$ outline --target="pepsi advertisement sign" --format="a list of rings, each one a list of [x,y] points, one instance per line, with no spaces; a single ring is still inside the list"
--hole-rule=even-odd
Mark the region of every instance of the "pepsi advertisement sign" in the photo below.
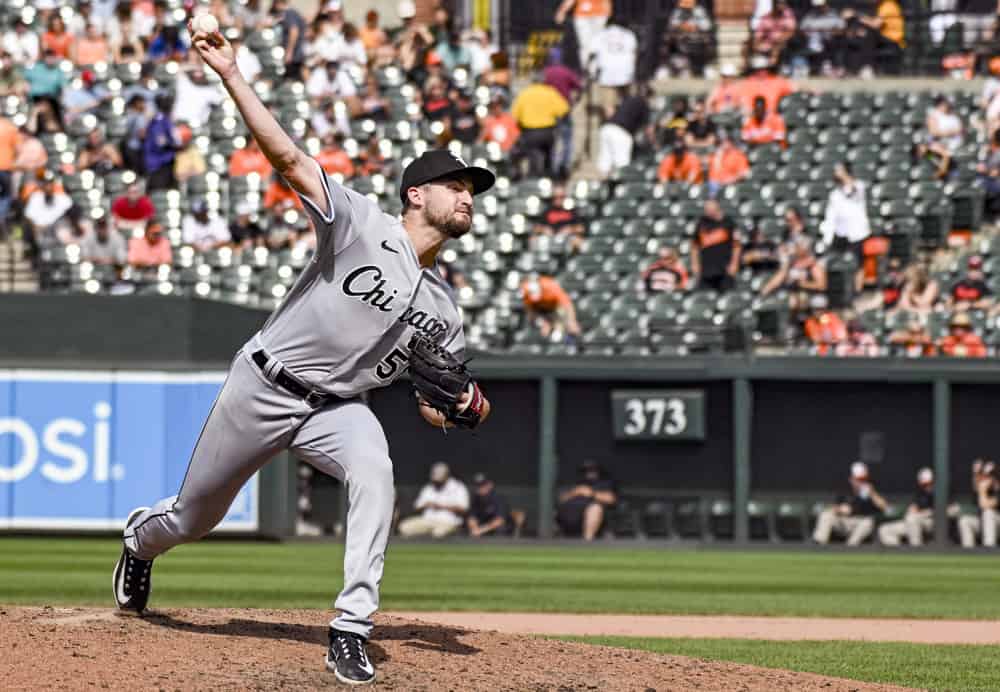
[[[148,506],[179,491],[192,451],[209,410],[224,381],[225,373],[85,372],[27,370],[0,370],[0,529],[36,529],[105,530],[122,528],[129,511],[138,506]],[[258,527],[258,476],[254,475],[241,490],[217,531],[255,531]]]

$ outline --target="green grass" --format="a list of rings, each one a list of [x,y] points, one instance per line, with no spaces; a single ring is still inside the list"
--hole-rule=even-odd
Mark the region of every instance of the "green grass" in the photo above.
[[[995,598],[1000,556],[861,553],[753,552],[526,546],[391,544],[382,585],[382,609],[776,615],[1000,619],[1000,599]],[[341,585],[342,548],[334,544],[299,543],[203,542],[179,547],[156,562],[153,603],[160,606],[300,607],[328,608]],[[121,544],[111,539],[0,538],[0,603],[106,605],[110,599],[110,574]]]
[[[960,692],[993,692],[1000,688],[1000,668],[997,664],[1000,647],[833,641],[777,641],[714,639],[656,639],[613,637],[559,637],[564,639],[708,659],[738,662],[760,666],[816,673],[844,678],[922,688]]]

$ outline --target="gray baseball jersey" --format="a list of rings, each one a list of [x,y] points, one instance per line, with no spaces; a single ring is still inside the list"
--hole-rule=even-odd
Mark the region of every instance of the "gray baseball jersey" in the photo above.
[[[325,215],[313,200],[302,197],[317,233],[317,246],[312,262],[306,267],[282,303],[246,348],[260,344],[275,358],[301,378],[326,391],[346,398],[390,383],[405,371],[408,358],[407,344],[414,330],[419,330],[461,357],[465,347],[461,318],[450,287],[435,268],[421,268],[415,250],[400,220],[385,213],[369,199],[332,181],[320,171],[330,213]]]
[[[329,213],[325,215],[313,200],[302,198],[317,232],[317,248],[313,259],[276,311],[236,357],[197,442],[178,496],[165,498],[137,516],[124,533],[125,546],[137,557],[150,560],[179,544],[196,540],[210,531],[223,517],[240,487],[273,456],[286,448],[314,467],[345,482],[349,493],[343,588],[334,605],[339,612],[330,625],[367,637],[371,631],[394,504],[392,464],[383,430],[371,411],[355,395],[390,383],[406,371],[409,338],[418,329],[461,357],[465,347],[461,319],[452,292],[436,268],[423,269],[401,221],[383,213],[373,202],[331,181],[316,164],[322,179]],[[278,363],[309,384],[342,397],[316,409],[274,382]],[[249,355],[263,347],[270,355],[267,367],[260,368]]]

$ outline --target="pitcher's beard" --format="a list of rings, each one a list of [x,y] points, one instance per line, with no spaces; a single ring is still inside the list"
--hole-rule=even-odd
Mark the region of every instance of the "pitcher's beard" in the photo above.
[[[455,239],[462,237],[470,230],[472,221],[471,216],[459,215],[455,213],[446,213],[436,214],[429,209],[425,211],[425,217],[428,224],[432,226],[449,237]]]

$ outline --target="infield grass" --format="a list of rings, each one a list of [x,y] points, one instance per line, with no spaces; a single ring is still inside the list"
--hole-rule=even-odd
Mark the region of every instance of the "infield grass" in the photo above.
[[[766,667],[816,673],[851,679],[935,690],[961,692],[994,692],[1000,688],[1000,667],[997,663],[1000,646],[937,645],[843,641],[773,641],[726,639],[656,639],[613,637],[559,637],[563,639],[707,659],[737,662]]]
[[[462,610],[619,613],[1000,619],[1000,599],[996,598],[1000,556],[988,555],[675,550],[573,547],[448,544],[431,545],[391,543],[382,588],[383,610]],[[342,546],[330,543],[273,544],[212,541],[178,547],[156,562],[152,602],[155,606],[297,608],[328,608],[342,583]],[[121,544],[113,539],[77,538],[0,538],[0,604],[106,605],[110,602],[111,572]]]

